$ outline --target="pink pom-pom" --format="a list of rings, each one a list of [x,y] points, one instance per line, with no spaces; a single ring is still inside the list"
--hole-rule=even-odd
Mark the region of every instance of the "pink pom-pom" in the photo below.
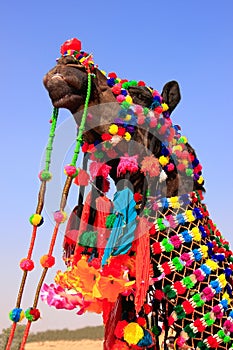
[[[34,268],[34,263],[31,259],[25,258],[23,258],[20,262],[20,268],[24,271],[32,271]]]
[[[119,103],[121,103],[125,100],[125,96],[121,94],[116,97],[116,98]]]
[[[167,166],[167,170],[170,172],[174,170],[174,164],[173,163],[169,163]]]
[[[65,222],[67,218],[67,214],[63,211],[56,211],[54,214],[54,219],[56,223],[61,223]]]
[[[135,108],[135,113],[137,114],[141,114],[143,111],[143,107],[139,105],[136,105]]]
[[[72,165],[66,165],[64,169],[65,174],[68,176],[69,176],[73,177],[77,175],[78,171],[76,167]]]
[[[157,119],[154,117],[153,116],[150,120],[150,127],[154,128],[155,127],[157,126]]]

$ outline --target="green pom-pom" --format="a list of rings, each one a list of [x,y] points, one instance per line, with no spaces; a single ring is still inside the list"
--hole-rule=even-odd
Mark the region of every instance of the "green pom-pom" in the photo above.
[[[51,180],[52,176],[52,175],[49,171],[45,170],[42,170],[39,174],[39,179],[42,181],[47,181]]]
[[[143,111],[145,116],[148,114],[150,109],[146,107],[143,109]]]
[[[204,342],[200,341],[199,341],[197,345],[197,348],[201,350],[208,350],[209,348]]]
[[[184,266],[181,262],[179,258],[180,257],[176,257],[172,259],[172,262],[175,267],[177,271],[182,271],[184,267]]]
[[[136,80],[133,80],[129,81],[129,86],[137,86],[138,84]]]
[[[102,159],[104,157],[104,153],[102,152],[95,152],[94,154],[97,159]]]
[[[182,280],[182,283],[187,287],[185,288],[189,289],[193,288],[194,284],[194,283],[188,275],[186,278],[185,276]]]
[[[130,103],[126,101],[123,101],[121,104],[121,105],[124,109],[128,109],[130,107]]]
[[[122,84],[122,88],[127,90],[128,89],[130,85],[129,82],[125,82]]]
[[[186,317],[186,315],[185,311],[184,311],[182,306],[180,305],[176,305],[178,306],[174,307],[174,311],[175,311],[177,315],[177,319],[182,319]]]
[[[175,290],[172,289],[170,285],[168,285],[164,287],[163,292],[166,294],[168,299],[172,299],[176,298],[177,295],[176,294]]]
[[[190,326],[191,325],[186,325],[184,328],[184,330],[188,335],[190,338],[194,338],[195,336],[195,334],[193,330]]]
[[[193,172],[193,170],[189,168],[187,169],[186,170],[186,175],[188,176],[192,176]]]
[[[80,246],[91,247],[93,248],[96,247],[97,237],[97,232],[95,231],[86,231],[82,233],[79,239],[79,244]]]
[[[153,326],[151,329],[152,333],[157,336],[159,336],[160,335],[162,331],[160,327],[156,326]]]
[[[111,214],[107,216],[106,221],[106,228],[113,228],[114,223],[116,219],[116,215],[115,214]]]

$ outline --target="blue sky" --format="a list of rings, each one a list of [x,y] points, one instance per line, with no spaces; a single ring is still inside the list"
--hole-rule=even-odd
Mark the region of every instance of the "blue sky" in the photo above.
[[[67,3],[59,0],[41,1],[37,2],[9,0],[0,4],[0,47],[1,105],[0,109],[1,123],[0,135],[1,153],[1,226],[0,264],[1,268],[0,329],[10,326],[8,313],[15,305],[21,274],[18,263],[27,253],[31,230],[28,218],[35,210],[39,185],[37,175],[40,169],[41,158],[47,141],[52,106],[42,82],[43,75],[54,66],[61,44],[69,38],[77,37],[82,41],[84,50],[94,54],[95,61],[102,70],[114,71],[122,78],[141,80],[161,91],[163,86],[167,81],[175,79],[179,82],[183,99],[173,114],[173,122],[182,126],[182,131],[196,150],[203,166],[207,192],[205,200],[213,219],[227,239],[233,244],[232,233],[233,188],[232,184],[233,164],[232,154],[233,144],[232,132],[233,60],[233,2],[229,0],[220,2],[207,0],[147,1],[97,1],[79,2],[71,0]],[[32,331],[56,328],[78,328],[83,326],[101,323],[101,318],[94,315],[76,316],[74,312],[61,312],[39,304],[43,319],[33,325]],[[39,231],[33,258],[37,267],[30,275],[27,282],[27,290],[21,306],[25,309],[31,306],[36,282],[40,274],[39,257],[47,252],[52,226],[47,212],[48,219]],[[47,282],[51,282],[57,269],[64,268],[60,258],[61,254],[62,232],[58,236],[55,252],[57,264],[47,277]],[[68,111],[60,110],[59,124],[65,123],[72,118]],[[54,203],[54,210],[58,208],[58,203]]]

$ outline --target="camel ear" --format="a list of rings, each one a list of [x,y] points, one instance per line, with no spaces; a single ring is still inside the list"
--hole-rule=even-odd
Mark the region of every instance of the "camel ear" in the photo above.
[[[176,107],[181,99],[180,89],[178,83],[175,81],[171,81],[167,83],[166,83],[163,89],[161,96],[163,97],[163,101],[169,106],[169,111],[171,115],[172,112]]]

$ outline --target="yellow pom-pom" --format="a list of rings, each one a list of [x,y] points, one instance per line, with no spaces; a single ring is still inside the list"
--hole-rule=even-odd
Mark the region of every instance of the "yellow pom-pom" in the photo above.
[[[167,104],[166,103],[162,103],[163,112],[167,111],[169,108]]]
[[[125,327],[123,331],[124,333],[124,340],[130,345],[136,345],[144,336],[144,332],[141,326],[138,325],[140,324],[133,322],[132,322],[125,326]]]
[[[159,162],[162,166],[166,166],[169,162],[169,157],[161,156],[159,158]]]
[[[190,222],[195,221],[195,218],[192,213],[192,210],[187,210],[186,213],[187,220]]]
[[[197,181],[199,184],[202,184],[204,181],[203,175],[202,177],[201,175]]]
[[[173,147],[173,151],[182,151],[182,149],[183,149],[181,145],[176,145]]]
[[[194,240],[199,242],[200,240],[201,242],[201,234],[198,228],[196,227],[195,227],[192,229],[193,237]]]
[[[222,297],[222,299],[226,299],[228,302],[230,304],[232,300],[227,292],[225,292]]]
[[[127,95],[125,99],[125,101],[131,104],[132,104],[132,100],[131,96]]]
[[[131,139],[131,134],[128,132],[126,132],[124,136],[124,137],[126,141],[130,141]]]
[[[210,269],[214,271],[217,270],[218,266],[218,263],[210,259],[208,259],[205,263]]]
[[[225,287],[227,283],[225,276],[225,274],[221,274],[218,278],[220,283],[222,287]]]
[[[208,256],[208,247],[204,245],[201,245],[200,248],[204,259],[205,258]]]
[[[130,121],[131,119],[131,115],[127,114],[125,118],[125,121]]]
[[[116,124],[112,124],[109,128],[109,133],[112,135],[116,135],[118,131],[118,126]]]

